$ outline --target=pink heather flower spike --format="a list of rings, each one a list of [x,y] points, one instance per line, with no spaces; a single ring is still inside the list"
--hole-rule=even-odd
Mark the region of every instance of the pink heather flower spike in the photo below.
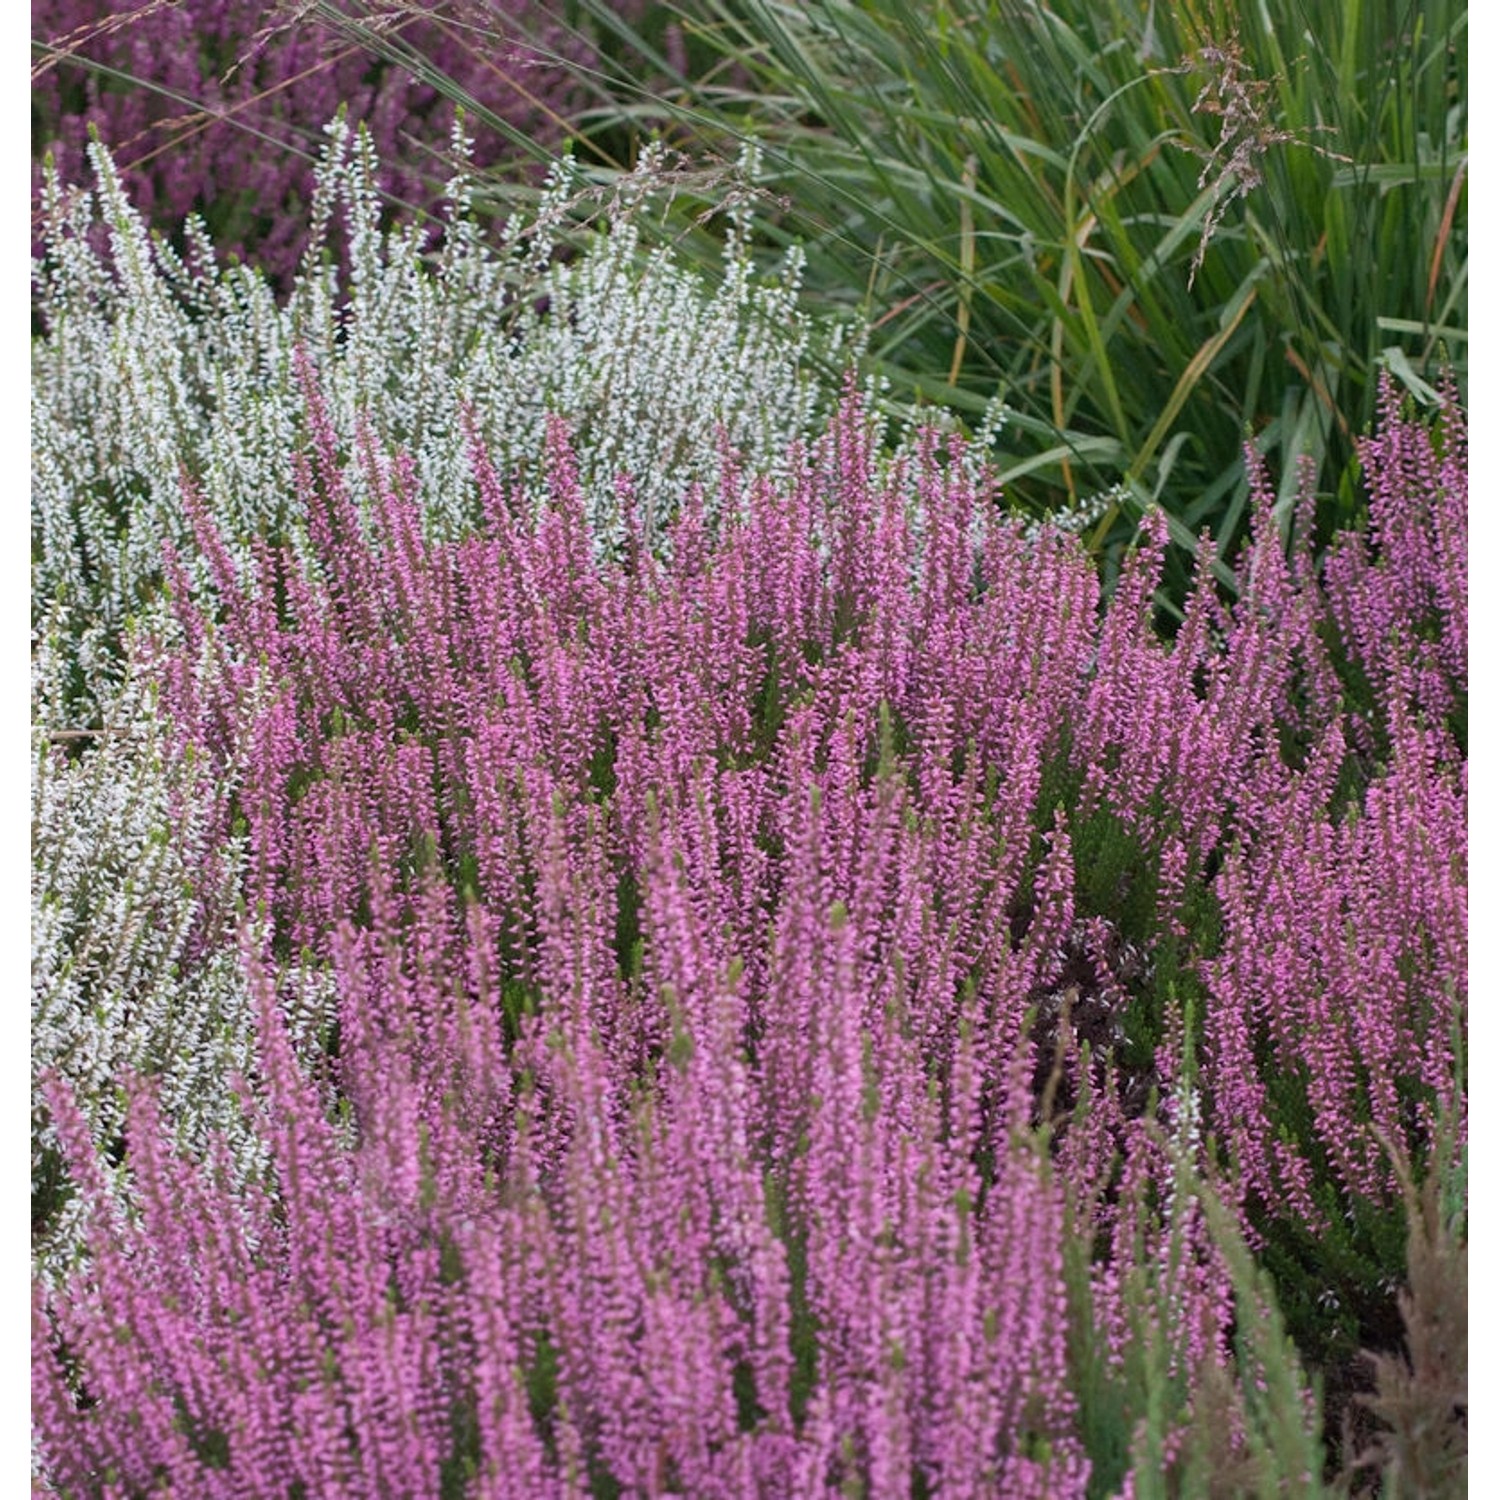
[[[56,1487],[167,1486],[190,1494],[435,1495],[446,1481],[479,1495],[839,1493],[1083,1496],[1090,1482],[1070,1234],[1098,1249],[1081,1267],[1104,1379],[1121,1379],[1134,1339],[1157,1339],[1185,1393],[1163,1436],[1181,1447],[1203,1379],[1235,1376],[1228,1270],[1165,1141],[1228,1178],[1248,1237],[1287,1222],[1314,1231],[1337,1198],[1400,1202],[1373,1130],[1419,1147],[1440,1110],[1464,1110],[1452,1040],[1466,1019],[1462,433],[1453,417],[1438,446],[1390,409],[1366,450],[1376,525],[1314,564],[1284,552],[1261,484],[1236,604],[1215,594],[1207,548],[1175,640],[1153,626],[1167,524],[1152,514],[1109,602],[1076,542],[979,515],[959,447],[922,440],[899,466],[883,465],[857,394],[783,483],[727,468],[723,494],[693,496],[653,557],[638,516],[618,560],[593,546],[569,433],[552,425],[541,513],[514,504],[477,436],[470,455],[486,526],[456,540],[425,528],[414,457],[385,453],[373,431],[342,453],[303,355],[311,452],[296,455],[308,545],[235,559],[190,491],[198,558],[168,554],[180,634],[164,651],[165,703],[181,744],[209,763],[245,833],[246,972],[258,1014],[244,1103],[263,1167],[236,1187],[217,1148],[176,1150],[157,1085],[130,1078],[117,1189],[62,1075],[46,1096],[82,1223],[86,1258],[34,1292],[33,1394],[39,1459]],[[329,979],[338,1023],[299,1053],[278,997],[291,965]],[[1274,1112],[1289,1090],[1307,1103],[1296,1131]]]

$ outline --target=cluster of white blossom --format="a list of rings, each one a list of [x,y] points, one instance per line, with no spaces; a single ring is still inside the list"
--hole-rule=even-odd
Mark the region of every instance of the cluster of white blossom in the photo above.
[[[594,530],[604,544],[621,533],[617,476],[628,472],[636,501],[657,532],[695,483],[713,497],[726,450],[756,472],[775,472],[828,404],[811,369],[821,355],[798,308],[799,254],[768,278],[751,269],[744,213],[731,214],[723,280],[713,288],[664,249],[644,254],[636,220],[662,178],[660,158],[648,153],[634,179],[601,210],[604,226],[574,258],[553,254],[557,226],[588,193],[568,166],[557,168],[532,220],[511,219],[492,248],[471,216],[469,184],[456,178],[441,251],[425,254],[418,231],[381,232],[373,151],[336,120],[320,170],[311,242],[298,282],[283,307],[253,269],[220,265],[200,226],[189,225],[184,255],[148,236],[103,148],[93,147],[94,189],[46,185],[46,256],[34,263],[35,299],[46,333],[33,341],[33,590],[39,617],[60,601],[71,607],[79,666],[87,684],[109,681],[115,642],[160,578],[163,541],[188,539],[180,489],[186,473],[236,551],[259,533],[297,539],[293,454],[307,422],[293,351],[308,350],[341,445],[351,455],[363,424],[386,454],[398,445],[414,454],[427,521],[436,532],[466,528],[478,515],[468,452],[470,420],[506,480],[534,499],[541,495],[548,414],[569,424]],[[335,245],[347,247],[347,271],[339,271]]]
[[[34,649],[32,687],[32,1102],[31,1155],[34,1205],[60,1167],[40,1081],[54,1074],[71,1090],[90,1127],[106,1176],[114,1178],[124,1114],[124,1079],[132,1072],[156,1078],[164,1117],[172,1121],[180,1148],[199,1153],[213,1132],[222,1132],[237,1173],[257,1171],[263,1150],[244,1119],[230,1080],[254,1077],[253,1002],[239,957],[237,884],[243,852],[231,841],[210,843],[214,799],[222,792],[170,742],[155,711],[150,676],[132,661],[120,690],[105,704],[99,728],[82,734],[57,722],[66,665],[66,632],[53,620]],[[331,990],[324,976],[292,975],[288,979],[290,1029],[303,1047],[314,1047],[331,1014]],[[66,1263],[76,1247],[78,1227],[65,1191],[35,1250],[42,1268]]]
[[[1132,494],[1124,483],[1118,483],[1104,490],[1078,499],[1076,503],[1050,512],[1045,519],[1045,525],[1080,536],[1100,522],[1111,509],[1126,503]],[[1040,532],[1043,522],[1034,522],[1028,528],[1028,534],[1034,536]]]

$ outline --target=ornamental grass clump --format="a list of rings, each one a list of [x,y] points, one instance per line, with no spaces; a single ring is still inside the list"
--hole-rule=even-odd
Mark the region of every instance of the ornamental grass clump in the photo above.
[[[167,1484],[205,1494],[789,1493],[1090,1495],[1189,1487],[1215,1465],[1270,1493],[1317,1443],[1316,1409],[1286,1349],[1245,1333],[1250,1310],[1274,1295],[1314,1362],[1376,1345],[1405,1252],[1401,1183],[1380,1163],[1375,1130],[1423,1161],[1436,1117],[1462,1119],[1464,760],[1422,674],[1364,680],[1339,600],[1393,623],[1382,649],[1412,654],[1454,635],[1451,578],[1415,593],[1385,532],[1335,587],[1300,548],[1287,558],[1265,492],[1233,605],[1220,598],[1208,557],[1173,640],[1152,619],[1167,530],[1150,517],[1109,602],[1079,541],[1003,520],[960,438],[931,435],[885,462],[857,394],[770,474],[726,462],[715,494],[693,484],[653,548],[639,491],[619,486],[619,545],[601,550],[567,423],[548,421],[537,489],[513,481],[472,428],[457,505],[477,520],[458,536],[428,526],[422,455],[340,432],[317,349],[290,352],[302,406],[287,456],[301,539],[234,548],[190,475],[163,568],[171,608],[148,636],[173,752],[206,769],[243,844],[241,962],[256,1018],[250,1064],[227,1086],[265,1168],[238,1184],[218,1144],[172,1143],[171,1107],[149,1078],[128,1081],[120,1209],[64,1059],[39,1081],[83,1222],[84,1257],[34,1296],[34,1399],[41,1464],[63,1493]],[[1463,554],[1459,427],[1434,441],[1392,407],[1369,457],[1373,491],[1409,472],[1411,522]],[[338,1015],[311,1053],[288,1037],[287,989],[310,969],[327,978]],[[1313,872],[1327,894],[1326,928],[1300,941],[1281,871]],[[1266,1253],[1269,1282],[1244,1270],[1244,1242]],[[1370,954],[1371,990],[1349,988],[1356,953]],[[1449,651],[1443,713],[1462,709]]]
[[[1376,420],[1379,376],[1389,370],[1434,410],[1439,371],[1467,365],[1467,4],[1460,0],[1375,4],[1344,0],[1171,4],[1123,0],[662,0],[653,19],[670,18],[691,42],[684,58],[655,53],[663,81],[644,86],[628,66],[605,64],[616,121],[707,155],[753,138],[765,152],[768,185],[788,202],[783,227],[809,246],[805,301],[826,315],[867,319],[869,355],[899,400],[949,405],[976,422],[998,390],[1010,407],[1008,488],[1015,504],[1068,510],[1124,479],[1123,493],[1093,528],[1096,550],[1118,557],[1143,509],[1158,499],[1189,540],[1206,525],[1223,552],[1242,540],[1250,502],[1239,451],[1247,427],[1293,490],[1302,458],[1315,465],[1325,533],[1353,525],[1359,504],[1356,441]],[[650,28],[613,19],[611,0],[579,0],[579,12],[649,52]],[[1173,595],[1180,604],[1189,558],[1173,556]]]
[[[660,0],[639,18],[621,16],[613,0],[577,0],[577,15],[623,44],[578,80],[603,98],[591,121],[713,161],[750,139],[764,152],[767,184],[784,204],[778,227],[808,246],[805,306],[867,328],[866,352],[892,398],[922,409],[937,401],[976,425],[993,402],[1008,405],[1007,493],[1015,506],[1088,520],[1092,548],[1112,569],[1143,511],[1159,501],[1175,523],[1169,590],[1182,603],[1195,533],[1208,526],[1222,552],[1242,542],[1250,497],[1239,450],[1247,428],[1280,472],[1289,501],[1303,459],[1316,468],[1322,535],[1354,525],[1360,501],[1356,444],[1376,418],[1379,375],[1388,370],[1433,413],[1441,370],[1467,367],[1467,5],[1462,1],[1266,0],[1260,5],[1083,0]],[[320,16],[377,14],[389,0],[316,0]],[[687,254],[717,254],[682,215]],[[434,68],[433,85],[462,103],[466,87]]]

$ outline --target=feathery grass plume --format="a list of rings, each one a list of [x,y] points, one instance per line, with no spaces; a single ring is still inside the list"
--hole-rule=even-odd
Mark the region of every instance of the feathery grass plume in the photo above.
[[[455,110],[427,75],[433,67],[463,82],[476,135],[474,164],[495,171],[560,145],[584,99],[573,72],[599,60],[590,41],[546,20],[545,8],[511,3],[484,7],[487,28],[511,28],[510,41],[477,43],[470,7],[460,4],[425,5],[421,14],[389,6],[369,23],[365,40],[312,13],[314,6],[252,0],[144,0],[132,6],[96,0],[38,0],[32,9],[32,76],[34,228],[41,223],[42,156],[49,153],[66,177],[82,175],[91,130],[114,152],[131,199],[153,228],[175,236],[190,213],[202,214],[216,245],[261,267],[274,284],[287,291],[303,255],[318,146],[316,125],[344,107],[352,124],[367,124],[385,166],[379,186],[386,201],[418,213],[434,208],[448,171],[446,150]],[[378,57],[367,45],[374,38],[408,52],[407,66]],[[512,28],[528,8],[533,47],[522,43]]]
[[[821,397],[802,366],[813,335],[797,310],[798,257],[768,278],[751,272],[743,224],[728,237],[722,281],[712,289],[664,249],[642,258],[635,219],[650,203],[662,160],[652,156],[602,209],[561,165],[535,219],[513,220],[492,249],[467,215],[468,185],[455,179],[447,241],[435,267],[427,265],[416,235],[380,232],[373,142],[340,120],[331,125],[313,206],[316,233],[285,307],[256,272],[219,266],[199,231],[185,262],[148,236],[106,151],[91,147],[97,186],[85,194],[47,179],[47,251],[35,274],[46,335],[33,344],[33,591],[37,615],[66,598],[86,695],[117,679],[122,624],[161,588],[161,540],[181,548],[189,577],[196,571],[182,486],[189,482],[219,524],[231,555],[246,562],[257,536],[277,543],[301,535],[292,452],[305,427],[305,383],[319,386],[337,446],[351,452],[367,427],[380,448],[407,447],[428,531],[454,535],[480,519],[466,453],[478,440],[506,481],[519,477],[531,504],[544,494],[548,417],[569,423],[590,525],[603,547],[623,544],[620,476],[645,511],[647,539],[655,543],[695,483],[715,502],[733,465],[777,473],[793,440],[807,436]],[[553,241],[570,208],[602,212],[606,223],[573,261],[552,263]],[[342,278],[325,254],[336,226],[349,243],[350,272]],[[293,347],[307,351],[308,369],[298,374]],[[356,471],[359,503],[369,499],[363,471]],[[97,247],[91,232],[103,225],[109,243]]]
[[[1245,199],[1265,182],[1263,161],[1275,147],[1299,143],[1296,133],[1275,127],[1270,114],[1273,80],[1249,77],[1244,50],[1233,33],[1219,45],[1203,45],[1184,66],[1208,76],[1192,105],[1193,113],[1215,116],[1220,121],[1220,136],[1211,148],[1189,146],[1205,161],[1197,186],[1211,188],[1215,201],[1205,216],[1188,277],[1189,290],[1203,262],[1209,244],[1232,200]]]

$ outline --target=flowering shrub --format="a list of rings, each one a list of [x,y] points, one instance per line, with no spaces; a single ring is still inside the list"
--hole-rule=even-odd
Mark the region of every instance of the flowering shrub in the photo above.
[[[247,257],[286,288],[305,247],[317,144],[307,127],[346,107],[351,123],[366,123],[386,168],[379,186],[392,200],[417,208],[431,207],[453,121],[453,108],[433,86],[343,40],[326,21],[266,0],[182,0],[125,7],[103,0],[34,0],[32,37],[51,50],[33,76],[33,192],[39,197],[42,154],[49,151],[65,179],[81,176],[91,129],[115,154],[130,196],[148,222],[170,234],[191,214],[203,214],[222,252]],[[587,65],[589,46],[559,23],[538,25],[530,4],[486,5],[482,24],[495,33],[480,41],[463,6],[391,7],[401,38],[510,128],[555,147],[577,102],[577,85],[566,65]],[[489,167],[510,148],[501,131],[481,126],[476,131],[476,164]],[[543,65],[533,50],[505,40],[523,16],[538,45],[559,61]]]
[[[34,1079],[51,1072],[67,1078],[83,1113],[100,1169],[113,1177],[126,1105],[120,1082],[130,1072],[155,1076],[177,1141],[194,1153],[206,1150],[211,1132],[225,1133],[238,1182],[263,1164],[255,1138],[244,1128],[229,1081],[253,1070],[253,1006],[235,948],[243,840],[230,837],[225,789],[206,775],[204,762],[173,744],[155,714],[156,688],[148,669],[138,662],[106,709],[98,732],[79,735],[57,717],[66,660],[54,632],[43,636],[33,662],[31,1047]],[[71,1259],[79,1247],[79,1207],[59,1173],[58,1145],[40,1089],[34,1086],[32,1105],[33,1254],[46,1272]],[[320,1024],[327,1021],[327,985],[308,975],[287,1015],[299,1044],[315,1046]],[[95,743],[81,756],[79,739]]]
[[[626,475],[652,535],[664,527],[695,483],[717,500],[726,463],[776,473],[792,440],[810,435],[819,390],[801,368],[812,338],[796,309],[797,259],[770,281],[752,274],[743,227],[729,235],[724,283],[711,292],[663,251],[642,260],[631,216],[648,195],[658,163],[650,156],[612,212],[608,229],[570,264],[551,264],[552,235],[574,191],[564,170],[533,225],[512,222],[498,253],[487,246],[466,214],[467,186],[455,181],[450,233],[435,271],[424,265],[416,237],[379,232],[373,144],[335,121],[319,179],[313,239],[298,284],[283,308],[258,273],[220,267],[200,234],[186,264],[149,237],[105,151],[93,149],[97,186],[88,194],[48,183],[47,253],[36,282],[47,335],[33,345],[33,594],[39,618],[57,598],[68,601],[83,702],[118,676],[118,636],[158,588],[163,538],[182,545],[191,532],[180,498],[184,470],[199,488],[231,550],[246,560],[251,539],[298,534],[293,448],[305,425],[293,346],[308,348],[339,445],[352,452],[362,430],[413,453],[425,528],[457,534],[479,519],[465,449],[476,435],[501,471],[540,503],[547,416],[568,421],[590,524],[604,541],[623,541],[617,480]],[[352,260],[346,282],[323,254],[333,224],[343,224]],[[92,230],[107,226],[108,246],[94,247]],[[351,480],[362,502],[367,488],[362,469]]]
[[[1357,1206],[1375,1238],[1349,1240],[1385,1276],[1380,1226],[1401,1223],[1399,1185],[1368,1144],[1375,1125],[1420,1156],[1439,1112],[1462,1112],[1464,760],[1450,723],[1464,692],[1452,601],[1462,593],[1439,567],[1407,586],[1417,541],[1340,551],[1327,588],[1301,552],[1286,560],[1265,494],[1236,604],[1218,597],[1208,556],[1175,640],[1152,622],[1166,526],[1151,516],[1108,606],[1078,544],[998,519],[955,438],[881,463],[857,398],[770,477],[722,463],[714,497],[690,487],[653,549],[640,490],[618,490],[617,545],[605,549],[566,422],[547,421],[540,472],[511,483],[481,431],[467,434],[469,529],[434,529],[419,457],[341,428],[320,349],[287,354],[303,405],[286,459],[305,541],[239,547],[190,476],[164,566],[176,624],[158,626],[159,683],[176,753],[210,769],[243,833],[244,957],[259,1067],[237,1096],[267,1169],[238,1187],[217,1151],[174,1152],[157,1087],[130,1083],[125,1153],[132,1209],[118,1213],[65,1070],[40,1083],[85,1217],[86,1261],[34,1298],[34,1406],[43,1465],[63,1492],[167,1484],[201,1493],[912,1493],[1072,1495],[1205,1472],[1207,1423],[1235,1463],[1258,1462],[1247,1433],[1267,1374],[1230,1336],[1254,1318],[1182,1163],[1225,1174],[1255,1244],[1324,1233],[1329,1204]],[[1366,460],[1410,529],[1463,556],[1462,441],[1455,418],[1437,450],[1394,410]],[[325,1053],[299,1065],[278,1002],[291,962],[329,975],[339,1010]],[[1425,674],[1354,680],[1373,649],[1414,657]],[[1324,926],[1310,934],[1286,878],[1318,882]],[[1175,1392],[1165,1415],[1130,1383],[1143,1367]],[[1258,1101],[1298,1096],[1300,1113],[1254,1115]],[[1346,637],[1348,618],[1387,622],[1379,636]]]

